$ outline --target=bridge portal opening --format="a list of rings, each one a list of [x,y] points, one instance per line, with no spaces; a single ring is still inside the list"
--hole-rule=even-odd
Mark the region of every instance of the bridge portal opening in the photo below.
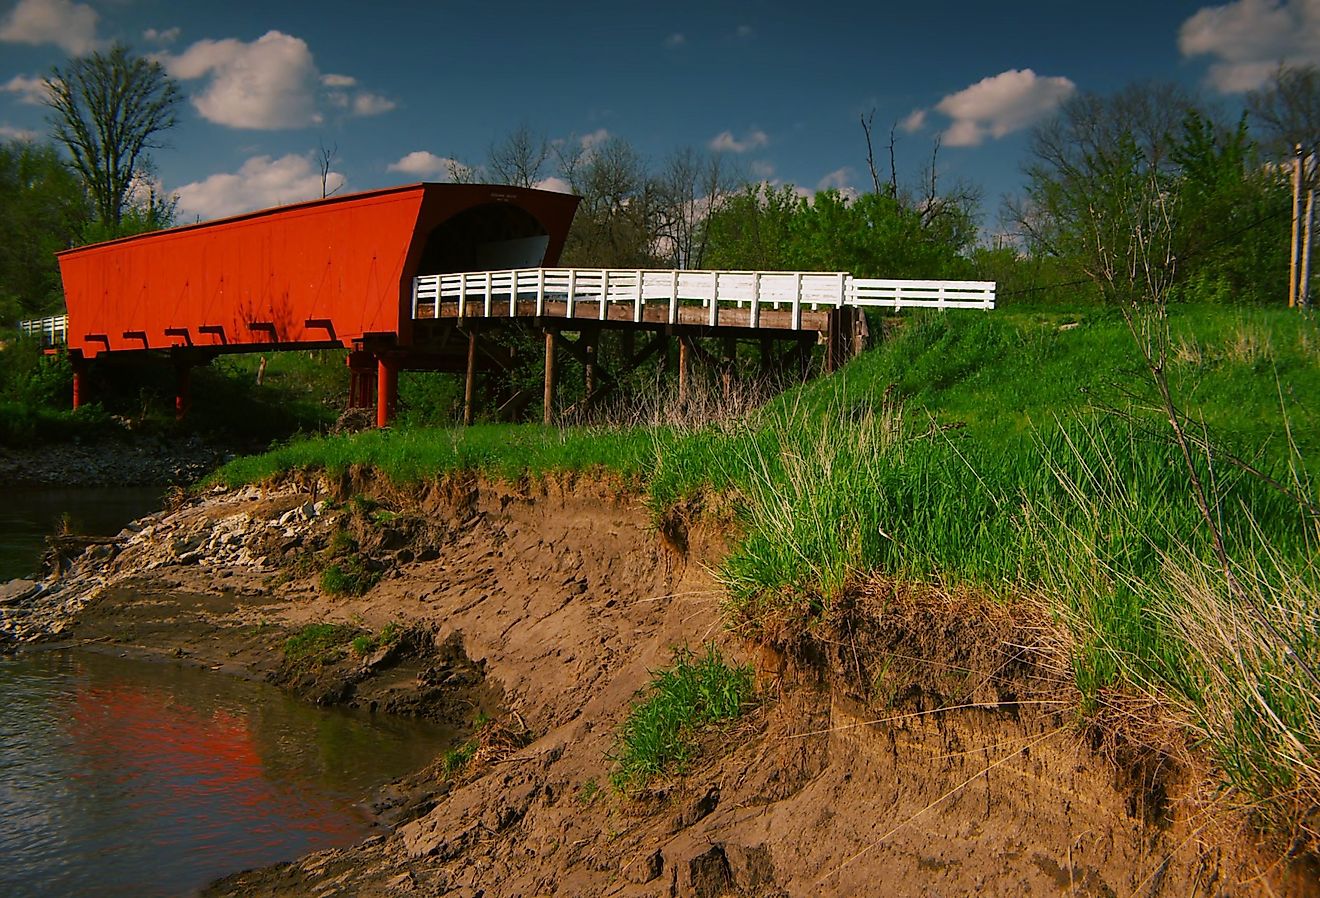
[[[539,267],[543,265],[550,238],[546,228],[527,210],[515,204],[497,202],[484,204],[464,211],[441,223],[428,235],[417,275],[428,275],[472,271]]]

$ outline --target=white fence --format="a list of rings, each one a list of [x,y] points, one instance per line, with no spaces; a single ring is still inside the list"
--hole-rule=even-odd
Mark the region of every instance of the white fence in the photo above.
[[[762,309],[791,309],[791,328],[800,330],[802,310],[848,306],[893,308],[990,309],[994,307],[995,282],[861,279],[844,272],[765,272],[563,268],[532,268],[420,276],[413,281],[413,317],[440,317],[441,304],[455,304],[458,317],[490,317],[494,314],[518,316],[520,303],[531,303],[534,316],[547,316],[550,303],[563,304],[562,317],[620,319],[610,311],[620,306],[629,307],[631,321],[656,320],[645,316],[645,308],[664,304],[667,323],[678,324],[680,307],[699,306],[710,311],[707,324],[717,325],[720,307],[748,308],[748,326],[760,327]],[[583,306],[591,310],[584,317]]]
[[[66,314],[39,319],[25,320],[20,321],[18,325],[20,333],[26,336],[34,336],[39,338],[44,346],[64,345],[67,341],[68,329],[68,319]]]

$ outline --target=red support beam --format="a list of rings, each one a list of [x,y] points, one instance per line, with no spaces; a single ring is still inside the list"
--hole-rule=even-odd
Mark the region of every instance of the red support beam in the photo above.
[[[381,354],[377,359],[377,426],[382,428],[389,426],[397,407],[399,365],[397,360]]]

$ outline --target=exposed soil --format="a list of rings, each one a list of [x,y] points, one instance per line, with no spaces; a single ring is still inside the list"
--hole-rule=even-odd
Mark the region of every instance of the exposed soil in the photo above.
[[[95,547],[37,594],[0,601],[0,624],[17,638],[72,638],[122,650],[179,655],[245,675],[271,677],[315,701],[344,702],[481,725],[466,764],[441,762],[382,793],[378,806],[389,828],[361,845],[227,878],[207,890],[212,896],[861,895],[1320,895],[1315,867],[1254,844],[1246,828],[1215,809],[1194,753],[1135,746],[1080,723],[1058,633],[1032,611],[877,583],[860,584],[827,620],[782,625],[775,646],[753,647],[724,630],[711,565],[723,550],[717,533],[652,528],[644,511],[609,485],[562,483],[516,490],[453,480],[407,496],[351,478],[330,488],[307,484],[218,494],[125,532],[118,546]],[[652,670],[669,662],[673,646],[711,642],[757,668],[761,702],[737,724],[708,734],[690,769],[637,795],[620,796],[608,784],[617,727]],[[341,646],[311,662],[290,663],[282,649],[299,627],[324,621],[367,635],[394,625],[392,641],[361,653]],[[327,596],[317,584],[328,565],[350,566],[380,580],[360,597]],[[372,494],[378,503],[324,504],[328,495]]]

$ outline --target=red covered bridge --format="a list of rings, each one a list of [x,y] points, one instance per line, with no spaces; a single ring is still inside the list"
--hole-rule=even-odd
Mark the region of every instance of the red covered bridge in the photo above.
[[[86,363],[100,354],[150,350],[169,351],[179,372],[179,410],[187,403],[187,370],[219,353],[337,347],[349,348],[356,404],[369,404],[370,397],[361,395],[371,373],[378,373],[378,421],[386,423],[395,402],[398,369],[445,367],[446,354],[435,349],[419,354],[413,340],[412,284],[416,276],[480,269],[507,269],[555,265],[580,198],[559,193],[510,187],[422,183],[297,204],[70,250],[59,255],[68,315],[67,345],[75,370],[74,403],[79,403]]]
[[[491,335],[511,326],[532,325],[545,333],[544,421],[552,421],[556,395],[556,353],[562,349],[582,363],[585,408],[649,358],[671,367],[671,338],[677,338],[678,395],[684,396],[691,362],[705,359],[731,378],[739,340],[755,343],[762,371],[795,367],[805,375],[815,346],[824,345],[824,364],[832,369],[864,344],[866,307],[994,308],[992,282],[861,279],[844,272],[765,272],[555,268],[580,198],[559,193],[499,186],[422,183],[292,205],[67,251],[59,255],[68,314],[64,329],[74,370],[74,405],[83,399],[86,364],[102,354],[168,352],[177,371],[176,410],[187,408],[189,371],[222,353],[345,347],[351,374],[350,405],[367,408],[375,399],[378,425],[388,424],[396,403],[398,371],[408,369],[465,372],[465,422],[473,420],[474,385],[481,369],[512,368],[512,354]],[[613,374],[603,368],[597,349],[603,330],[623,331],[622,358]],[[516,414],[533,399],[524,388],[506,400],[501,410]]]

